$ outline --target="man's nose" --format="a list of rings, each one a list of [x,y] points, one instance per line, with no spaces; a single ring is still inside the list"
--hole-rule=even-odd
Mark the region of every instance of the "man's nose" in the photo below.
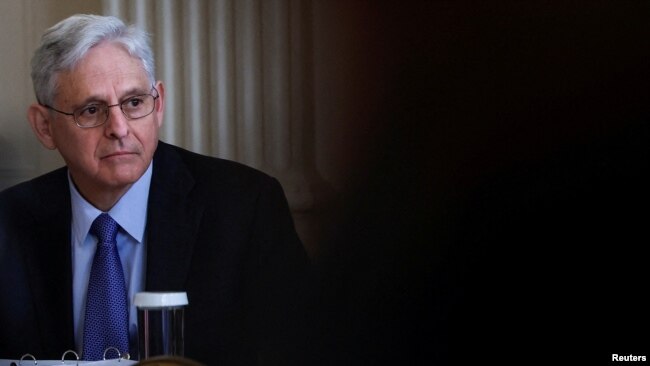
[[[105,128],[105,132],[108,137],[118,138],[122,138],[127,135],[129,130],[128,119],[124,114],[121,109],[120,104],[116,104],[112,105],[108,105],[106,111],[107,115],[107,119]]]

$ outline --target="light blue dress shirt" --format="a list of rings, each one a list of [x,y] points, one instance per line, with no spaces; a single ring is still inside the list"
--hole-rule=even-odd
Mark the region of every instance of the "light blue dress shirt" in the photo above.
[[[137,341],[137,311],[133,303],[134,297],[136,293],[144,290],[146,257],[146,243],[145,232],[147,212],[147,205],[153,164],[150,164],[143,176],[136,182],[132,186],[108,213],[120,226],[117,236],[117,244],[128,292],[130,341],[132,350]],[[76,349],[82,351],[83,335],[87,290],[90,273],[97,242],[97,238],[89,233],[90,225],[102,212],[85,200],[78,191],[68,174],[72,208],[72,218],[71,227],[72,239],[73,311]]]

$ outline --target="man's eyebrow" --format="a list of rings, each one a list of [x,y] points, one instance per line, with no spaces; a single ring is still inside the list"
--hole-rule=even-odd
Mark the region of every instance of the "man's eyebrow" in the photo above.
[[[72,106],[75,110],[91,104],[107,104],[105,100],[101,97],[97,95],[92,95],[77,103],[74,103]]]
[[[134,87],[134,88],[129,89],[125,92],[124,92],[120,98],[120,100],[124,100],[124,99],[132,96],[148,94],[152,88],[153,87],[149,87],[149,89],[145,88],[138,87]]]
[[[88,105],[93,104],[109,104],[106,99],[101,96],[97,95],[91,95],[78,103],[74,103],[73,107],[74,109],[81,108]],[[138,87],[134,87],[125,91],[118,100],[118,103],[120,103],[132,96],[148,94],[150,92],[149,89]]]

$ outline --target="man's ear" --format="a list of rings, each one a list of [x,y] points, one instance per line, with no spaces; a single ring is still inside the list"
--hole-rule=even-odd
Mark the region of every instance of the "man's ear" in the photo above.
[[[154,112],[157,117],[158,128],[162,125],[164,110],[165,96],[165,89],[164,85],[162,81],[158,81],[155,86],[159,96],[155,107]]]
[[[35,103],[28,107],[27,116],[33,131],[43,146],[48,149],[52,150],[56,149],[56,144],[53,138],[51,128],[51,116],[49,111],[44,107],[39,104]]]

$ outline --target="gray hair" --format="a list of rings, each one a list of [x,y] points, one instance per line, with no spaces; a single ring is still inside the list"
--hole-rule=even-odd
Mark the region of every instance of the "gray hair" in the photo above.
[[[120,19],[110,16],[84,15],[74,15],[61,21],[44,32],[41,38],[41,43],[35,52],[31,62],[32,69],[31,74],[34,90],[39,103],[52,104],[56,91],[58,73],[72,70],[91,48],[105,42],[111,42],[121,45],[133,57],[140,59],[151,84],[155,84],[154,69],[154,59],[150,44],[149,35],[141,29],[134,26],[127,26]]]

